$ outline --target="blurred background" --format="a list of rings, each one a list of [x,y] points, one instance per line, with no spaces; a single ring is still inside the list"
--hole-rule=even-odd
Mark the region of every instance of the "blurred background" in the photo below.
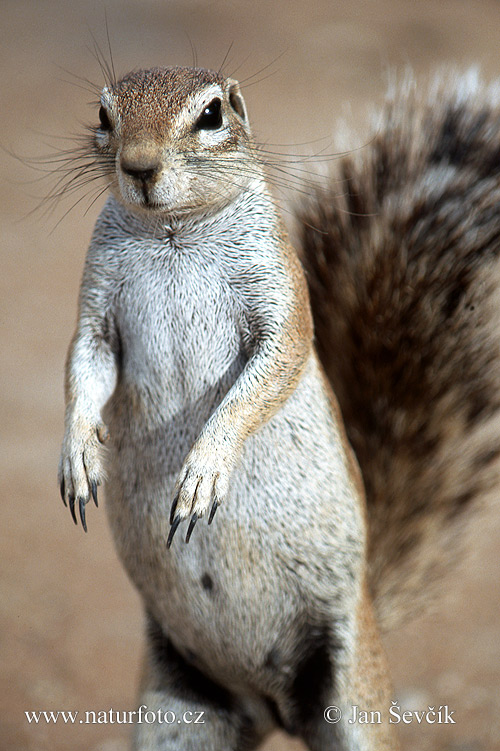
[[[34,210],[53,184],[8,151],[31,160],[71,145],[63,139],[81,131],[81,123],[97,121],[85,78],[102,87],[103,77],[93,51],[94,38],[107,58],[106,16],[117,75],[139,66],[192,64],[195,51],[200,66],[220,68],[241,80],[256,138],[285,153],[302,154],[329,147],[339,117],[362,132],[369,108],[382,100],[389,70],[403,71],[409,65],[422,77],[446,63],[464,68],[477,63],[488,78],[500,75],[500,4],[495,0],[332,0],[214,1],[202,0],[77,0],[2,0],[0,7],[1,49],[0,207],[1,227],[0,321],[1,325],[0,454],[1,459],[0,640],[0,748],[12,751],[126,751],[130,727],[122,725],[28,725],[25,710],[121,710],[134,708],[142,646],[142,618],[138,599],[115,557],[103,508],[88,510],[89,535],[73,524],[58,495],[56,472],[63,425],[63,363],[75,320],[79,279],[89,236],[102,201],[83,200],[66,214],[76,199],[59,202],[52,214]],[[385,638],[399,701],[413,709],[447,704],[455,713],[456,725],[407,726],[402,734],[405,750],[492,751],[500,748],[500,589],[499,585],[500,521],[493,513],[475,518],[468,535],[469,553],[460,569],[444,580],[438,608]],[[303,748],[279,733],[266,742],[266,751]]]

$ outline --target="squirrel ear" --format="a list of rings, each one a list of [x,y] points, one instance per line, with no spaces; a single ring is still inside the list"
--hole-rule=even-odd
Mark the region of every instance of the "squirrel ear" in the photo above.
[[[247,116],[245,104],[242,96],[240,90],[238,82],[232,79],[228,79],[229,89],[229,101],[234,111],[245,121],[247,121]]]

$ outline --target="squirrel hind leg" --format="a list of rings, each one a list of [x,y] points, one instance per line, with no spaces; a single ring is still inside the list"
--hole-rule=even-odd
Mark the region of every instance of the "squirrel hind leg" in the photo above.
[[[389,708],[391,704],[391,687],[385,653],[380,638],[371,600],[364,586],[358,606],[343,638],[320,640],[317,645],[301,663],[301,669],[296,676],[292,696],[299,721],[295,729],[311,751],[371,751],[378,748],[387,751],[399,751],[400,747],[397,731],[389,722]],[[345,622],[341,631],[346,630]]]
[[[311,751],[371,751],[378,748],[387,751],[400,751],[397,730],[389,722],[392,691],[387,662],[367,585],[364,576],[357,586],[357,595],[347,610],[340,615],[337,603],[333,609],[302,612],[293,641],[286,650],[282,651],[283,642],[269,652],[265,667],[275,672],[274,692],[264,697],[276,725],[292,736],[300,737]]]
[[[155,619],[148,615],[147,624],[147,647],[143,671],[138,712],[134,725],[133,751],[156,751],[160,748],[165,751],[192,751],[200,749],[207,751],[251,751],[259,745],[273,726],[266,711],[259,713],[259,705],[244,706],[241,700],[224,687],[214,682],[181,656]]]

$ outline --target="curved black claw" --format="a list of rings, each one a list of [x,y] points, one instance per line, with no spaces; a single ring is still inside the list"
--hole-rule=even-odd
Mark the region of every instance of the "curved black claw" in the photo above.
[[[185,540],[186,543],[188,543],[190,539],[195,526],[199,518],[199,515],[195,513],[192,517],[188,528]]]
[[[170,515],[170,524],[173,525],[175,517],[177,507],[179,498],[179,492],[177,492],[172,503]]]
[[[86,523],[85,510],[86,501],[83,497],[79,497],[79,511],[82,524],[82,526],[85,532],[87,532],[87,527]]]
[[[59,485],[60,490],[60,494],[63,502],[66,507],[67,507],[67,503],[65,495],[65,484],[64,477],[63,477],[60,482],[60,487]]]
[[[75,510],[75,496],[71,493],[68,498],[69,502],[69,506],[72,517],[75,524],[77,524],[77,520]]]
[[[97,487],[97,483],[93,480],[90,485],[91,493],[95,506],[98,507]]]
[[[171,527],[169,535],[167,541],[167,548],[170,548],[171,544],[172,544],[173,538],[178,527],[181,522],[181,518],[178,516],[176,516],[173,521]]]
[[[215,513],[216,512],[219,505],[218,501],[214,501],[212,506],[208,520],[208,526],[212,523]]]

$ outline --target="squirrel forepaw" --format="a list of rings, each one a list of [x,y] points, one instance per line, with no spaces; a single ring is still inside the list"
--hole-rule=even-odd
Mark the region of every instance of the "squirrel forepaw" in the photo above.
[[[87,531],[85,507],[88,502],[92,498],[96,506],[98,505],[97,488],[102,483],[103,475],[101,467],[100,455],[102,444],[106,442],[108,437],[107,428],[100,422],[98,425],[80,425],[79,429],[71,429],[67,430],[63,443],[59,466],[58,477],[61,496],[65,506],[69,506],[74,523],[77,524],[75,505],[77,504],[83,530]]]
[[[213,443],[209,451],[197,443],[190,452],[185,462],[177,483],[170,518],[171,527],[167,542],[167,548],[171,546],[174,535],[181,522],[190,517],[190,521],[184,541],[188,542],[198,519],[202,517],[209,512],[208,525],[212,522],[215,512],[226,496],[229,488],[229,478],[233,463],[220,456],[220,452],[213,449]]]

